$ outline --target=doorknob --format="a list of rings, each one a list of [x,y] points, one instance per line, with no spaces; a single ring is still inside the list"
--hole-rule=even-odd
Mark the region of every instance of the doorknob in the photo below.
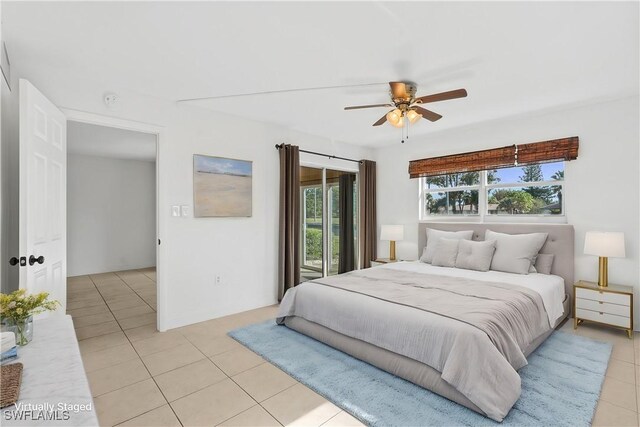
[[[25,257],[16,258],[18,257],[12,257],[11,259],[10,257],[9,264],[12,266],[18,265],[18,264],[22,267],[26,266],[27,261]]]
[[[44,256],[34,257],[32,254],[29,258],[29,265],[32,266],[36,263],[41,264],[43,264],[45,259],[44,260]]]

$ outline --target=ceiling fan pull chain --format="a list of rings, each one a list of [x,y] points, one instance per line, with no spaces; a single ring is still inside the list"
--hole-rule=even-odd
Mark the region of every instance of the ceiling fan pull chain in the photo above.
[[[406,124],[406,138],[408,141],[409,137],[409,121],[407,117]]]

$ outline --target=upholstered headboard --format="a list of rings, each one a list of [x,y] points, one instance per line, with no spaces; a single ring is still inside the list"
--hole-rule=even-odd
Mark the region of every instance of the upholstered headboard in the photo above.
[[[446,231],[474,230],[473,240],[484,240],[485,231],[489,229],[493,231],[511,234],[520,234],[540,232],[548,233],[548,238],[540,253],[553,254],[555,255],[551,273],[564,278],[566,294],[573,297],[574,271],[574,226],[563,224],[513,224],[497,223],[493,224],[479,223],[419,223],[419,235],[418,239],[419,253],[419,258],[426,243],[426,229],[428,228]]]

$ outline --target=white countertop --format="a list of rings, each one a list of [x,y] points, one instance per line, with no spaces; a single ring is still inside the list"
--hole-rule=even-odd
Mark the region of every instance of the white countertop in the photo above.
[[[34,338],[27,346],[18,348],[18,358],[9,363],[23,363],[22,381],[18,404],[2,409],[0,421],[1,426],[99,426],[89,385],[84,369],[71,317],[67,315],[52,315],[46,318],[34,321]],[[83,405],[86,409],[76,410],[70,405]]]

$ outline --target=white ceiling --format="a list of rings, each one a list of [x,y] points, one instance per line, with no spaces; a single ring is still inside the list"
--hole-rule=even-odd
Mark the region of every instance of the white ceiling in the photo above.
[[[316,3],[302,2],[217,3],[205,2],[77,2],[59,3],[3,2],[3,26],[12,62],[27,67],[48,67],[82,74],[104,85],[104,90],[120,87],[171,100],[211,96],[226,97],[192,104],[257,120],[284,125],[300,131],[337,140],[371,146],[397,143],[400,131],[387,125],[375,129],[370,125],[387,110],[342,111],[346,105],[388,102],[386,85],[241,96],[232,95],[306,88],[376,83],[404,79],[419,83],[418,95],[465,87],[469,93],[468,98],[431,104],[430,108],[445,116],[437,124],[423,120],[411,128],[412,136],[528,112],[639,94],[639,39],[638,2],[347,2]]]
[[[156,139],[155,135],[121,129],[101,126],[91,124],[69,121],[67,125],[67,149],[68,153],[121,159],[151,161],[156,161]]]

